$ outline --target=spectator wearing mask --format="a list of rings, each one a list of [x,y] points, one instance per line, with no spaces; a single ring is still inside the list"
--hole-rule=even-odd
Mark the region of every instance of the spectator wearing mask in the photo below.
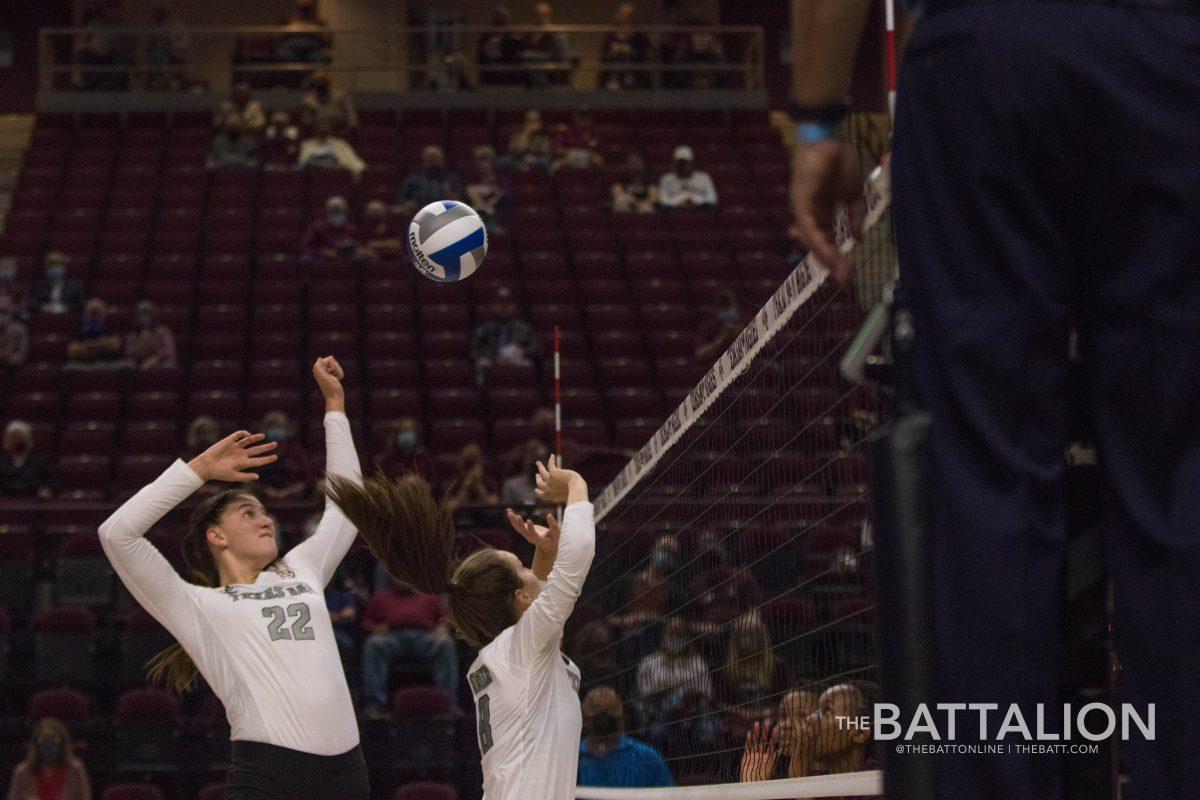
[[[661,754],[651,746],[625,735],[623,703],[617,692],[610,687],[596,687],[587,692],[582,704],[583,728],[584,736],[580,746],[578,772],[578,785],[593,787],[657,788],[674,786],[673,778]]]
[[[760,603],[760,591],[756,581],[749,571],[731,563],[726,548],[717,532],[704,529],[696,538],[689,573],[693,576],[688,588],[688,596],[695,599],[692,609],[693,625],[700,632],[715,633]]]
[[[0,368],[14,369],[24,364],[28,356],[29,344],[29,334],[28,327],[17,316],[14,302],[6,295],[0,294]]]
[[[452,511],[464,505],[494,505],[498,500],[498,494],[486,473],[483,452],[478,444],[470,443],[462,448],[458,460],[458,471],[449,484],[445,501],[445,505]]]
[[[0,497],[50,499],[56,494],[58,486],[57,478],[48,459],[36,450],[31,426],[23,420],[11,420],[6,427],[0,445]]]
[[[637,684],[640,695],[661,709],[677,701],[678,697],[671,697],[682,692],[695,693],[708,697],[712,697],[712,684],[708,666],[698,648],[686,621],[682,617],[674,616],[668,618],[664,624],[659,648],[642,659],[637,670]]]
[[[256,135],[266,126],[266,118],[260,101],[252,97],[250,86],[244,82],[239,82],[232,89],[230,99],[223,102],[214,122],[218,126],[223,125],[231,129]]]
[[[691,148],[685,144],[675,148],[673,155],[674,169],[663,175],[659,183],[660,202],[663,206],[674,208],[715,208],[717,204],[717,194],[711,177],[707,172],[695,169],[694,154]]]
[[[728,290],[715,295],[713,306],[713,315],[703,323],[697,331],[695,357],[698,362],[707,364],[723,353],[750,321],[748,315],[743,311],[734,294]]]
[[[619,178],[611,185],[612,210],[617,213],[652,213],[656,210],[660,200],[659,187],[648,175],[643,157],[638,153],[629,153]]]
[[[531,324],[517,317],[517,305],[508,286],[500,286],[490,308],[491,319],[477,326],[473,334],[473,355],[476,365],[478,381],[483,384],[487,369],[494,364],[539,366],[541,358],[541,342]]]
[[[770,714],[776,698],[789,684],[786,664],[773,652],[770,634],[755,610],[746,613],[736,620],[730,633],[725,668],[718,672],[716,689],[718,698],[729,714],[744,719],[763,720]]]
[[[399,190],[396,202],[396,212],[409,219],[422,207],[439,200],[459,200],[462,196],[462,187],[456,174],[446,167],[445,154],[442,147],[435,145],[428,145],[422,151],[420,168],[412,172],[406,177]]]
[[[359,618],[366,601],[366,590],[344,563],[335,573],[334,578],[325,589],[325,597],[338,647],[344,661],[352,660],[358,649]]]
[[[539,29],[522,36],[520,42],[520,59],[524,64],[538,67],[527,72],[526,83],[529,88],[539,88],[549,86],[564,86],[569,82],[570,66],[575,59],[568,36],[561,32],[551,31],[553,12],[551,4],[547,2],[538,2],[535,7],[536,24]]]
[[[510,195],[496,168],[496,154],[494,149],[487,145],[482,145],[474,149],[472,157],[476,172],[474,179],[467,186],[466,190],[468,202],[480,215],[491,233],[504,233],[505,229],[499,219],[507,214],[511,205]]]
[[[613,622],[632,634],[638,634],[649,630],[663,618],[668,608],[677,606],[681,603],[677,583],[672,579],[680,565],[680,546],[677,538],[671,534],[664,534],[657,539],[646,565],[634,575],[629,591],[629,600],[625,605],[625,613]]]
[[[399,478],[408,473],[417,473],[432,486],[438,486],[438,477],[435,463],[422,444],[420,424],[413,417],[402,417],[392,424],[389,430],[384,451],[375,458],[376,467],[391,478]]]
[[[457,646],[443,620],[442,600],[437,596],[418,594],[401,582],[393,580],[373,594],[362,617],[362,629],[367,636],[363,650],[363,689],[366,708],[364,715],[369,719],[384,719],[388,717],[387,706],[388,668],[393,657],[431,663],[434,683],[457,704],[458,674]]]
[[[560,127],[555,138],[555,149],[556,153],[555,168],[585,169],[603,166],[604,160],[599,151],[600,141],[594,129],[592,114],[579,109],[573,115],[571,124]]]
[[[141,370],[156,367],[174,367],[176,363],[176,349],[173,333],[168,326],[159,322],[157,316],[157,308],[151,301],[143,300],[137,304],[135,320],[136,329],[126,334],[125,343],[125,358],[132,360]]]
[[[90,779],[82,761],[75,756],[69,731],[61,721],[51,717],[45,717],[38,721],[28,743],[26,757],[16,767],[9,785],[8,800],[92,800]]]
[[[370,259],[383,259],[390,260],[400,258],[404,251],[403,234],[392,222],[388,214],[388,207],[381,200],[371,200],[364,208],[362,225],[360,231],[361,246],[359,252],[362,257]]]
[[[277,460],[258,469],[258,487],[265,497],[272,500],[284,500],[306,497],[311,490],[316,476],[316,470],[310,457],[295,436],[294,426],[285,412],[273,409],[264,415],[259,429],[265,434],[266,441],[278,443],[274,453],[278,456]]]
[[[108,331],[108,306],[101,298],[90,298],[84,307],[79,336],[68,343],[67,354],[69,362],[68,366],[80,367],[113,366],[123,356],[123,343],[120,335]]]
[[[254,133],[243,130],[229,120],[223,120],[218,124],[216,134],[212,141],[207,162],[208,169],[220,169],[234,167],[252,168],[258,166],[257,143]]]
[[[511,68],[519,63],[520,40],[507,29],[511,23],[511,13],[507,6],[497,5],[493,11],[490,24],[494,30],[481,36],[477,49],[477,58],[479,81],[482,86],[494,86],[511,85],[521,82],[521,76]]]
[[[300,143],[298,126],[293,124],[287,111],[276,111],[271,114],[269,124],[264,128],[262,141],[259,149],[262,163],[265,169],[295,169],[298,163]]]
[[[548,447],[541,440],[531,439],[526,443],[520,471],[505,481],[502,488],[501,501],[505,506],[531,506],[539,503],[535,493],[538,462],[544,463],[549,455]]]
[[[18,264],[16,258],[12,256],[0,256],[0,297],[9,299],[15,305],[18,299],[17,294],[17,288]]]
[[[350,171],[356,182],[367,166],[347,140],[334,135],[327,121],[320,120],[313,127],[313,135],[301,143],[297,165],[302,168],[344,169]]]
[[[350,96],[344,92],[332,90],[328,73],[322,70],[313,74],[309,82],[309,88],[303,99],[301,109],[301,121],[305,126],[314,130],[320,127],[326,127],[331,133],[341,136],[351,133],[358,128],[357,113]]]
[[[599,88],[611,91],[651,88],[650,74],[641,69],[620,69],[621,66],[647,64],[652,43],[647,35],[634,29],[634,4],[626,2],[619,5],[614,16],[614,29],[605,35],[601,48],[601,62],[609,67],[600,73]]]
[[[68,257],[61,252],[51,251],[45,256],[44,267],[44,276],[34,286],[30,296],[30,305],[44,313],[64,314],[70,310],[80,310],[86,299],[86,290],[82,281],[67,275]]]
[[[614,643],[614,632],[604,620],[595,620],[584,625],[572,636],[568,636],[564,644],[564,649],[576,663],[581,673],[581,691],[586,692],[596,686],[605,685],[614,680],[618,680],[628,673],[618,658],[619,647]]]
[[[313,222],[306,233],[300,248],[300,263],[311,264],[319,260],[330,261],[355,255],[360,244],[358,227],[348,219],[348,206],[344,198],[335,195],[326,201],[324,217]]]

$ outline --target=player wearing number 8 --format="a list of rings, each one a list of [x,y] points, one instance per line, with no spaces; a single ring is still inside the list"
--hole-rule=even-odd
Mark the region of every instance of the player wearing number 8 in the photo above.
[[[354,523],[378,559],[394,577],[427,594],[449,594],[450,621],[461,637],[480,650],[467,675],[477,707],[478,735],[484,779],[484,800],[569,800],[574,797],[582,719],[578,696],[580,672],[559,648],[564,626],[585,583],[595,550],[594,518],[586,484],[576,472],[563,470],[552,456],[546,464],[538,463],[536,496],[545,503],[566,506],[561,526],[551,514],[542,528],[508,510],[511,525],[536,548],[532,564],[526,568],[514,553],[488,548],[478,550],[456,565],[453,557],[456,535],[451,515],[421,478],[409,475],[396,482],[383,477],[368,480],[363,487],[338,478],[330,479],[328,493]]]
[[[239,430],[187,463],[179,460],[112,514],[99,528],[101,543],[117,574],[137,601],[175,637],[178,644],[160,654],[152,664],[151,677],[164,679],[176,690],[185,691],[201,674],[224,705],[231,729],[232,765],[223,794],[227,800],[329,800],[368,800],[369,790],[355,716],[322,591],[355,538],[356,530],[337,507],[329,503],[315,534],[280,557],[274,522],[254,494],[231,488],[198,505],[191,517],[182,547],[193,582],[184,581],[145,535],[162,517],[208,481],[246,482],[258,478],[254,471],[276,459],[263,435]],[[312,371],[326,402],[327,474],[351,483],[361,483],[361,470],[344,409],[341,368],[331,356],[316,361]]]

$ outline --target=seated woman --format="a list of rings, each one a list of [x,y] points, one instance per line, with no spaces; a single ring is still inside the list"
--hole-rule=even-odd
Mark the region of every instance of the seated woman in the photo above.
[[[654,213],[659,201],[659,189],[656,181],[647,174],[645,163],[641,155],[637,153],[631,153],[627,158],[624,166],[617,179],[611,186],[612,208],[615,213]]]

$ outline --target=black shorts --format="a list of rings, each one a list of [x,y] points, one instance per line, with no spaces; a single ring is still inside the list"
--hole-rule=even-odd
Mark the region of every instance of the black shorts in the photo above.
[[[330,756],[315,755],[264,743],[245,741],[232,741],[231,765],[226,777],[224,800],[369,800],[370,794],[367,768],[360,745],[340,755]]]

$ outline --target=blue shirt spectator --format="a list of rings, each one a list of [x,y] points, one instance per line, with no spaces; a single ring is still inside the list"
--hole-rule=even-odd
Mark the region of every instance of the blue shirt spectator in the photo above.
[[[661,754],[653,747],[626,736],[622,735],[614,748],[603,757],[590,753],[586,739],[580,746],[578,785],[600,787],[655,788],[674,786],[673,778]]]
[[[401,185],[396,202],[397,211],[405,217],[410,217],[426,205],[441,200],[460,200],[462,196],[462,187],[456,174],[446,167],[444,150],[435,144],[423,148],[421,168],[410,173]]]

